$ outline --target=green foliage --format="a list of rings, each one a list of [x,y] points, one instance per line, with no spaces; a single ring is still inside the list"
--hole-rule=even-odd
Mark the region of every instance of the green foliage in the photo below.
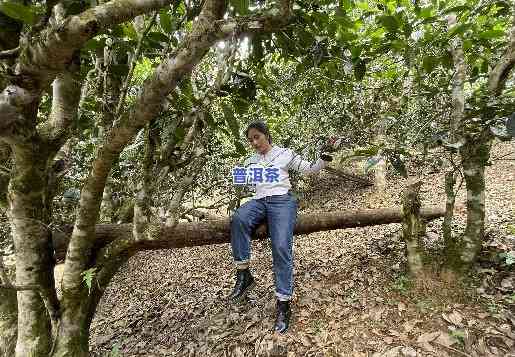
[[[412,285],[412,282],[407,275],[398,275],[392,285],[393,290],[397,291],[398,292],[403,295],[407,294],[410,289],[411,289]]]
[[[120,351],[119,345],[118,344],[114,344],[110,352],[108,357],[121,357],[122,355]]]
[[[2,1],[0,4],[0,11],[6,15],[14,19],[33,26],[36,22],[38,15],[36,6],[27,6],[22,4],[18,2],[10,1]]]
[[[507,252],[503,252],[499,254],[499,258],[503,261],[506,266],[510,266],[514,264],[515,264],[515,251],[511,251]]]
[[[82,279],[82,280],[88,288],[88,289],[89,294],[91,291],[93,279],[95,278],[97,271],[96,273],[97,268],[96,267],[85,270],[81,273]]]
[[[246,151],[240,141],[240,129],[239,124],[236,118],[232,109],[227,103],[223,102],[222,105],[225,120],[231,132],[237,152],[243,156],[246,152]]]
[[[452,330],[449,335],[454,339],[460,344],[463,345],[466,337],[465,332],[461,329],[454,329],[456,330]]]
[[[250,0],[230,0],[230,3],[234,8],[237,14],[244,15],[248,14],[249,10],[250,2]]]
[[[159,13],[159,22],[161,27],[165,32],[170,33],[174,32],[175,28],[172,17],[170,15],[167,11],[163,9]]]
[[[142,83],[152,72],[154,68],[154,64],[152,60],[146,57],[143,57],[142,59],[137,62],[134,68],[134,72],[133,77],[137,84],[138,83]]]

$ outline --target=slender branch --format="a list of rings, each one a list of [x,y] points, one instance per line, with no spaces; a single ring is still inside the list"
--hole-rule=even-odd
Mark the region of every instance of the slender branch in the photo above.
[[[20,47],[18,45],[18,47],[8,50],[0,51],[0,60],[3,59],[7,59],[17,57],[20,51]]]
[[[118,118],[120,114],[122,106],[123,106],[127,92],[133,76],[135,65],[141,53],[142,49],[142,44],[144,39],[155,23],[156,18],[157,16],[157,12],[155,12],[150,22],[139,38],[136,50],[133,56],[132,55],[129,71],[122,86],[121,93],[119,99],[118,105],[117,105],[114,117]]]

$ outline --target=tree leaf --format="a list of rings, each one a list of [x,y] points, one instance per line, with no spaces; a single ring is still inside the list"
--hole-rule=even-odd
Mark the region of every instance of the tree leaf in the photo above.
[[[424,70],[428,73],[431,73],[434,69],[439,64],[439,60],[437,57],[433,56],[427,56],[423,58],[423,66]]]
[[[338,11],[337,9],[335,19],[338,24],[346,28],[352,28],[354,25],[354,23],[351,18],[341,11]]]
[[[96,274],[96,267],[85,270],[81,273],[82,279],[82,280],[86,285],[88,287],[88,291],[89,293],[91,292],[92,282]]]
[[[396,32],[399,27],[399,23],[396,17],[389,15],[383,15],[378,18],[379,22],[390,32]]]
[[[461,5],[459,6],[455,6],[445,10],[441,13],[444,14],[454,13],[458,14],[462,12],[467,10],[471,10],[470,6],[465,5]]]
[[[244,15],[248,14],[249,10],[250,2],[249,0],[231,0],[230,3],[234,8],[238,14]]]
[[[177,143],[179,143],[183,141],[186,135],[186,131],[183,126],[178,126],[180,127],[177,127],[174,133],[174,137],[175,137]]]
[[[163,30],[168,33],[172,33],[174,31],[174,27],[171,16],[170,16],[166,10],[161,10],[159,13],[159,19],[160,25]]]
[[[23,22],[24,23],[32,25],[36,22],[37,16],[34,8],[20,4],[15,2],[4,1],[0,3],[0,11],[9,17]]]
[[[480,32],[478,36],[483,39],[492,39],[502,37],[506,34],[505,33],[503,30],[495,30],[493,29],[491,30]]]
[[[164,34],[159,32],[151,32],[146,36],[151,40],[159,43],[162,42],[167,43],[170,41],[168,37]]]
[[[246,150],[242,143],[240,141],[236,140],[235,139],[234,144],[236,149],[239,154],[243,156],[244,155],[246,154]]]
[[[93,38],[87,41],[82,48],[84,50],[89,51],[93,51],[104,47],[106,42],[106,38],[104,37],[100,38]]]
[[[225,119],[233,136],[236,140],[239,140],[240,134],[239,124],[230,105],[226,103],[222,103],[223,110]]]
[[[138,36],[133,24],[131,23],[127,23],[123,25],[123,32],[125,36],[131,39],[136,40],[138,39]]]
[[[450,31],[449,35],[451,38],[456,35],[461,34],[462,34],[472,26],[472,24],[468,23],[464,23],[466,24],[462,24],[455,27]]]
[[[339,0],[340,4],[339,6],[345,10],[351,10],[354,5],[354,1],[352,0]]]

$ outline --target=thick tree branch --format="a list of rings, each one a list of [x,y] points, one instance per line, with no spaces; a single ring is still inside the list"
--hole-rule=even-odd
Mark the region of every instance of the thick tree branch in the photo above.
[[[33,75],[41,81],[40,87],[43,87],[51,81],[54,73],[62,71],[72,58],[74,51],[80,49],[85,42],[113,25],[122,23],[135,17],[161,8],[174,2],[174,0],[113,0],[89,9],[78,15],[69,16],[61,26],[55,27],[49,27],[41,33],[41,36],[28,43],[26,47],[22,48],[22,54],[18,68],[20,75]]]
[[[42,126],[38,128],[40,134],[47,142],[52,143],[56,151],[62,146],[68,137],[69,129],[76,120],[78,111],[78,107],[81,94],[80,82],[76,72],[65,71],[57,76],[53,83],[52,107],[50,117]]]
[[[114,224],[96,225],[97,249],[101,249],[111,243],[111,250],[117,247],[122,251],[129,248],[135,251],[141,250],[188,247],[224,243],[230,242],[230,218],[225,218],[204,222],[180,223],[172,227],[164,225],[153,231],[153,239],[134,241],[132,237],[132,224]],[[347,210],[299,215],[295,229],[294,234],[298,235],[330,230],[370,226],[402,222],[402,211],[400,207],[395,208],[373,209]],[[57,260],[63,260],[71,234],[71,226],[65,226],[61,231],[53,233],[53,242]],[[423,207],[421,211],[421,217],[428,221],[444,216],[445,208],[437,207]],[[266,226],[262,225],[258,228],[255,238],[260,239],[266,238]]]
[[[20,47],[18,45],[18,47],[8,50],[0,51],[0,60],[2,59],[6,59],[13,58],[17,57],[20,51]]]
[[[490,73],[489,77],[488,86],[489,90],[492,95],[496,96],[500,95],[504,88],[504,85],[511,71],[515,65],[515,14],[513,18],[513,23],[509,33],[508,40],[508,46],[506,51],[497,64]]]
[[[24,127],[26,130],[26,120],[21,109],[22,107],[30,105],[35,99],[34,95],[22,88],[14,85],[8,85],[0,94],[0,137],[5,138],[11,137],[14,132],[17,132],[16,128]]]
[[[228,19],[219,21],[219,30],[216,35],[221,39],[226,38],[231,35],[238,36],[251,33],[270,32],[276,31],[287,25],[291,17],[291,7],[293,2],[288,0],[283,0],[279,6],[279,9],[272,9],[270,13],[257,15],[253,15],[242,17]]]

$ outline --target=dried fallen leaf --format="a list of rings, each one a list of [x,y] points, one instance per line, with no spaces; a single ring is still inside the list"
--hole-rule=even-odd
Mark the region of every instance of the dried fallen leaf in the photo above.
[[[402,351],[403,346],[397,346],[385,352],[380,356],[383,357],[397,357],[400,355],[401,349]]]
[[[417,342],[418,343],[428,343],[433,341],[442,333],[439,331],[435,331],[437,332],[427,333],[423,334],[418,337]]]
[[[445,332],[441,332],[439,336],[436,338],[435,342],[439,344],[444,346],[449,347],[458,342],[447,333]]]
[[[416,350],[411,347],[407,346],[408,347],[403,347],[401,351],[401,355],[405,357],[416,357],[417,355],[417,354]]]
[[[429,352],[436,353],[436,352],[435,348],[429,343],[427,342],[424,342],[420,343],[420,345],[423,349]]]
[[[463,327],[464,326],[462,322],[463,321],[463,317],[458,311],[454,310],[449,314],[442,313],[442,316],[444,320],[454,325],[459,327]]]

